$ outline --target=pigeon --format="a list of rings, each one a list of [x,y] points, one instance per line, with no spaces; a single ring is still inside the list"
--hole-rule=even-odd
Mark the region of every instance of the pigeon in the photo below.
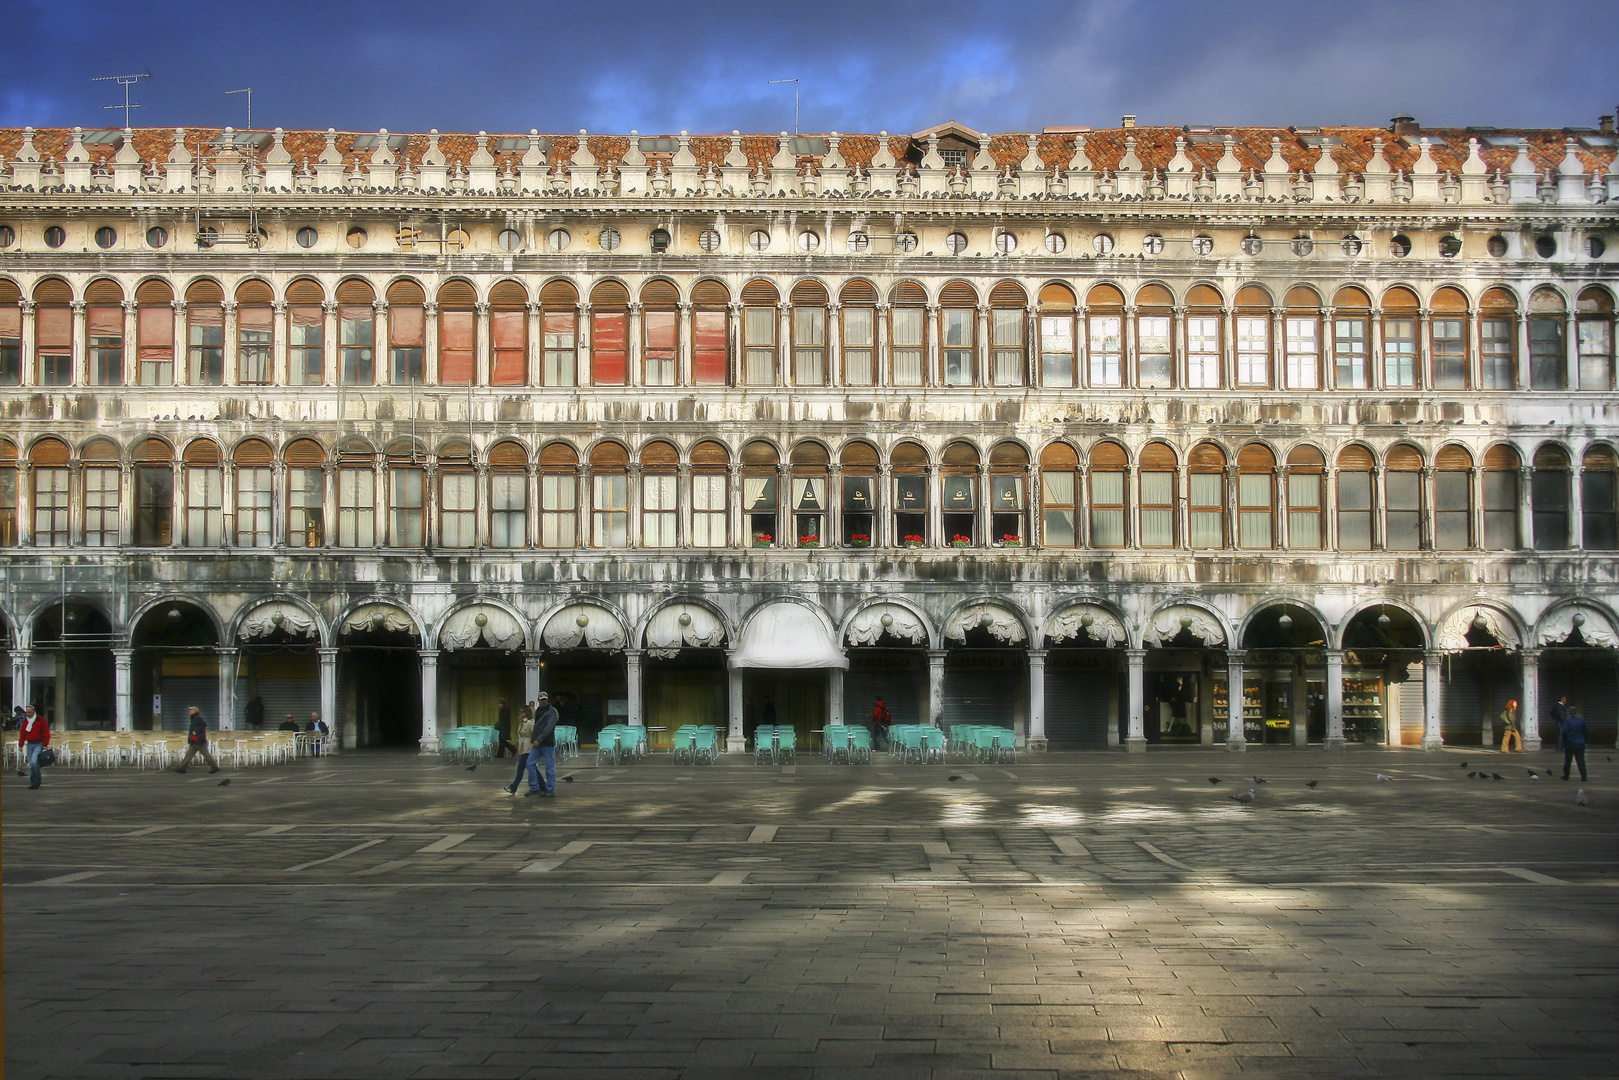
[[[568,775],[561,778],[563,782],[574,782],[574,778],[572,775]]]
[[[475,770],[477,767],[476,763],[467,767],[466,771],[470,772]]]
[[[1233,795],[1228,795],[1229,798],[1244,805],[1252,804],[1256,798],[1256,794],[1255,789],[1251,788],[1242,793]]]
[[[948,780],[953,782],[961,779],[960,775],[954,775],[954,774],[947,777]]]
[[[1220,778],[1216,777],[1209,777],[1208,780],[1210,784],[1218,784],[1222,782]]]
[[[1499,781],[1505,779],[1498,773],[1492,773],[1491,775],[1494,780]]]
[[[1381,773],[1376,773],[1376,780],[1379,782],[1391,782],[1392,778]]]
[[[228,778],[219,782],[218,786],[228,786],[232,781]]]
[[[1530,768],[1526,770],[1531,777],[1538,777],[1538,775],[1534,769]]]
[[[1583,807],[1588,805],[1588,799],[1583,789],[1579,789],[1576,794],[1576,800],[1577,804]]]
[[[1478,775],[1477,771],[1472,771],[1467,774],[1468,778],[1476,778]]]
[[[1539,775],[1531,771],[1530,776],[1531,781],[1536,781],[1537,783],[1540,778]]]
[[[1459,768],[1463,769],[1467,768],[1468,764],[1467,760],[1460,763]]]
[[[1312,790],[1316,788],[1319,782],[1320,781],[1312,780],[1307,782],[1306,781],[1306,786]]]
[[[1259,784],[1263,784],[1268,782],[1262,777],[1257,775],[1252,779]]]

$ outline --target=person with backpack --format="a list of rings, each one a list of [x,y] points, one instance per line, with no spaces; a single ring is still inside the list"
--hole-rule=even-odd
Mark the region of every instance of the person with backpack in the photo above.
[[[200,756],[210,765],[210,773],[217,773],[220,768],[209,746],[207,725],[197,706],[190,706],[189,711],[190,724],[187,737],[187,751],[176,769],[178,773],[184,774],[194,757]]]
[[[1562,736],[1562,745],[1564,750],[1563,781],[1570,779],[1570,765],[1577,762],[1582,783],[1587,780],[1585,753],[1588,732],[1585,720],[1579,715],[1576,707],[1570,703],[1567,707],[1566,718],[1563,723]]]
[[[41,756],[50,746],[50,723],[30,705],[24,709],[24,716],[19,728],[18,747],[25,755],[30,782],[29,789],[38,789],[42,784]]]
[[[527,765],[529,784],[527,795],[548,798],[554,797],[556,788],[554,754],[555,738],[554,734],[558,721],[558,712],[549,705],[548,695],[542,692],[538,697],[539,714],[535,720],[531,734]],[[544,767],[543,774],[540,769],[542,762]]]
[[[873,738],[874,749],[878,751],[886,751],[889,746],[889,730],[892,723],[892,715],[879,695],[875,700],[872,716]]]

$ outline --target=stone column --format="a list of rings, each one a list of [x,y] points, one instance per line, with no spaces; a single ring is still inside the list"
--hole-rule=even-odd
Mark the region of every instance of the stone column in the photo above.
[[[1244,718],[1245,685],[1244,680],[1244,654],[1242,650],[1227,649],[1228,685],[1228,733],[1227,750],[1234,752],[1241,752],[1246,750],[1246,738]]]
[[[132,662],[133,650],[126,648],[113,649],[115,668],[115,731],[126,732],[133,730],[132,694]]]
[[[925,310],[925,364],[922,386],[941,386],[944,381],[940,363],[939,321],[940,305],[928,304]]]
[[[423,385],[432,386],[440,386],[439,365],[439,330],[438,305],[436,301],[428,300],[423,304],[424,318],[423,347]]]
[[[1227,465],[1225,472],[1225,497],[1227,522],[1225,547],[1232,550],[1240,549],[1240,513],[1239,490],[1240,473],[1238,467],[1234,461]],[[1139,490],[1138,483],[1135,490]]]
[[[1468,469],[1469,513],[1469,539],[1468,550],[1477,552],[1485,549],[1484,528],[1483,489],[1483,470],[1476,465]]]
[[[328,753],[336,753],[344,743],[345,737],[337,704],[337,668],[339,649],[322,647],[318,649],[319,665],[320,715],[331,731],[332,737]],[[355,745],[351,738],[349,746]]]
[[[34,488],[32,476],[33,466],[31,462],[25,459],[19,459],[16,464],[17,502],[17,534],[19,547],[32,547],[34,542]],[[135,514],[131,513],[127,517],[133,518]]]
[[[69,386],[89,386],[92,382],[90,376],[88,351],[87,302],[80,300],[74,300],[69,302],[72,319],[70,334],[70,353]]]
[[[1440,681],[1443,652],[1429,650],[1424,657],[1424,733],[1421,746],[1424,751],[1438,751],[1442,746],[1440,723]]]
[[[797,541],[795,516],[793,510],[791,484],[791,466],[789,461],[782,461],[777,464],[778,479],[777,492],[777,519],[775,537],[775,547],[782,549],[796,548]]]
[[[843,724],[844,706],[844,669],[835,667],[828,669],[828,705],[826,722],[830,725],[839,725]]]
[[[121,385],[131,386],[139,384],[138,312],[139,304],[133,300],[125,300],[122,305],[124,313],[122,344],[123,353]]]
[[[1275,487],[1273,495],[1273,509],[1275,525],[1273,544],[1277,550],[1288,550],[1291,544],[1289,514],[1290,510],[1288,483],[1289,466],[1280,463],[1275,469]]]
[[[834,298],[827,306],[826,340],[827,356],[827,384],[831,386],[847,386],[847,380],[842,364],[842,333],[841,304]]]
[[[1570,490],[1569,501],[1568,547],[1572,551],[1583,550],[1583,467],[1581,459],[1578,455],[1573,455],[1569,477]]]
[[[638,387],[646,385],[644,366],[644,356],[643,305],[638,302],[631,301],[628,306],[626,334],[626,385]]]
[[[687,464],[679,464],[676,470],[677,534],[677,545],[683,548],[692,547],[693,527],[693,503],[691,466]]]
[[[942,535],[942,496],[939,466],[928,465],[925,471],[927,498],[927,527],[925,531],[925,546],[934,547],[944,546],[948,539]]]
[[[21,327],[19,369],[19,386],[28,386],[35,385],[37,372],[35,368],[36,335],[35,318],[36,306],[34,301],[25,298],[18,300],[18,305],[21,310]]]
[[[475,351],[473,387],[489,387],[491,380],[492,356],[492,342],[490,312],[490,303],[480,301],[474,305],[475,323]]]
[[[335,300],[323,300],[321,306],[323,314],[322,335],[322,358],[321,385],[332,386],[340,384],[340,374],[337,370],[339,352],[338,339],[338,312],[339,306]]]
[[[645,726],[643,710],[643,672],[642,667],[643,653],[640,649],[626,648],[624,654],[626,663],[628,724],[632,726]]]
[[[1526,390],[1532,386],[1531,375],[1529,330],[1529,319],[1523,315],[1515,320],[1516,338],[1515,389]]]
[[[13,708],[17,705],[26,705],[31,703],[31,673],[30,668],[31,650],[14,648],[10,652],[12,671],[12,698]]]
[[[1531,497],[1533,470],[1526,465],[1520,468],[1520,480],[1518,496],[1518,549],[1523,550],[1533,550],[1534,544]]]
[[[238,306],[236,301],[227,299],[223,303],[222,354],[222,363],[221,384],[225,386],[236,386],[239,382],[239,341]]]
[[[929,698],[928,713],[929,723],[935,727],[940,727],[943,715],[943,695],[944,667],[947,650],[928,650],[928,682]]]
[[[728,668],[728,728],[726,740],[726,753],[745,753],[747,748],[743,724],[743,711],[744,670],[733,666]],[[734,650],[729,658],[734,660]]]
[[[740,466],[734,461],[727,465],[727,500],[729,527],[730,546],[750,550],[752,541],[751,529],[744,529],[741,505]]]
[[[1329,461],[1323,472],[1322,541],[1324,551],[1337,551],[1338,538],[1336,500],[1337,471]]]
[[[283,300],[273,300],[271,305],[272,309],[272,348],[268,378],[270,386],[281,387],[290,385],[289,350],[290,327],[288,317],[288,303]],[[130,350],[126,345],[126,357],[130,355]],[[133,337],[126,336],[126,341],[134,341]]]
[[[1386,507],[1386,468],[1382,462],[1378,460],[1373,469],[1372,527],[1371,546],[1374,551],[1387,551]]]
[[[1047,653],[1044,649],[1031,649],[1028,654],[1029,676],[1029,703],[1026,745],[1030,752],[1045,750],[1047,743],[1045,732],[1045,664]]]
[[[776,373],[773,385],[780,386],[794,385],[796,373],[789,370],[793,363],[792,306],[789,302],[779,302],[777,306],[778,314],[777,356]]]
[[[525,651],[523,655],[524,675],[524,702],[535,702],[544,688],[542,680],[543,676],[543,653],[538,651]]]
[[[531,301],[526,303],[525,338],[525,372],[524,385],[534,387],[541,385],[541,359],[543,352],[543,329],[541,315],[541,305],[537,302]]]
[[[437,705],[438,689],[437,685],[439,650],[424,650],[419,653],[421,672],[422,718],[422,734],[420,742],[420,753],[424,755],[435,754],[439,751],[440,745],[437,729]]]
[[[189,337],[187,319],[187,301],[177,299],[170,302],[174,317],[172,385],[190,385],[189,354]],[[25,354],[25,365],[32,363],[32,353]]]
[[[486,458],[475,465],[475,534],[474,547],[481,549],[491,546],[490,467]]]
[[[1577,335],[1576,310],[1570,305],[1565,314],[1565,320],[1563,346],[1564,358],[1564,375],[1563,390],[1580,390],[1578,358],[1579,352]],[[1565,236],[1565,242],[1573,240],[1572,236]],[[1575,461],[1576,471],[1578,467],[1578,457]]]
[[[976,307],[976,347],[974,351],[974,375],[972,385],[982,387],[994,385],[993,358],[991,309],[986,303]]]
[[[1144,731],[1144,661],[1146,654],[1145,649],[1127,649],[1125,653],[1127,664],[1127,725],[1126,750],[1131,753],[1144,753],[1146,746]]]
[[[998,538],[992,535],[993,514],[991,505],[992,489],[989,465],[986,460],[979,465],[976,480],[976,507],[975,520],[977,536],[975,547],[989,547]]]
[[[234,704],[237,654],[235,648],[217,647],[216,651],[218,668],[217,677],[218,688],[217,723],[218,731],[235,730]]]
[[[591,318],[592,306],[588,303],[577,304],[576,339],[575,386],[588,386],[593,384],[593,365],[591,356],[592,334]]]
[[[887,464],[879,463],[874,474],[874,517],[871,538],[871,544],[873,548],[894,546],[898,541],[892,535],[891,509],[892,491],[892,480]]]
[[[1524,649],[1520,654],[1522,677],[1522,687],[1520,697],[1519,722],[1524,751],[1539,751],[1542,747],[1539,725],[1538,650]]]
[[[84,546],[84,533],[83,462],[75,457],[68,466],[69,476],[69,545],[75,547]]]
[[[677,347],[677,384],[681,386],[690,386],[694,384],[693,363],[693,316],[694,306],[691,302],[681,301],[678,306]]]
[[[1326,675],[1326,735],[1324,745],[1326,751],[1342,751],[1345,747],[1342,686],[1344,651],[1337,649],[1325,650]]]
[[[889,305],[880,302],[875,306],[874,329],[874,385],[884,387],[892,385],[892,375],[888,347],[889,332],[888,323]]]
[[[373,301],[372,305],[374,316],[372,357],[373,383],[359,385],[388,385],[392,383],[391,332],[389,315],[389,302],[384,297]]]
[[[742,305],[740,301],[730,301],[727,305],[727,340],[730,357],[729,362],[729,385],[736,387],[745,386],[745,360],[741,337]]]

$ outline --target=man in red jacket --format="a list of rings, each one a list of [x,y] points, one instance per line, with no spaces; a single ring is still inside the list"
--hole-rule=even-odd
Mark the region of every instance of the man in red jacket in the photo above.
[[[48,721],[37,713],[33,706],[26,706],[23,721],[19,728],[18,749],[25,754],[30,778],[29,789],[36,789],[41,786],[42,778],[38,761],[40,753],[50,745],[50,729]]]

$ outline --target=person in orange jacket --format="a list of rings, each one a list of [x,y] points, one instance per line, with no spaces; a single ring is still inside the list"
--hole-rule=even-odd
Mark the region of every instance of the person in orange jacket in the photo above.
[[[42,779],[39,758],[42,751],[49,747],[51,734],[49,723],[44,717],[37,714],[33,706],[26,706],[24,713],[24,719],[19,728],[18,747],[25,754],[30,780],[29,789],[38,789],[41,785]]]

